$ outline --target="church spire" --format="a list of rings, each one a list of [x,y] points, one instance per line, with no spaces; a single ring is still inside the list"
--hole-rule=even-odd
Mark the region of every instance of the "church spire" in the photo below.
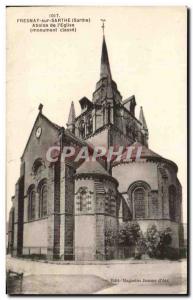
[[[112,79],[111,74],[110,66],[109,61],[107,48],[104,34],[103,36],[102,51],[101,57],[101,61],[100,76],[101,80],[103,78],[107,78],[111,80]]]
[[[67,128],[72,132],[74,132],[75,126],[75,117],[76,119],[75,110],[74,103],[72,100],[71,105],[68,119]]]
[[[143,129],[148,130],[147,125],[143,111],[143,109],[141,105],[140,110],[139,121],[142,123]]]
[[[93,102],[99,104],[105,103],[107,100],[112,102],[113,103],[120,103],[122,99],[122,97],[119,91],[118,91],[116,83],[112,79],[110,66],[107,48],[104,32],[104,24],[105,21],[106,20],[102,19],[100,20],[104,23],[102,24],[103,35],[102,50],[101,57],[100,74],[100,78],[96,85],[96,88],[93,94]]]
[[[106,78],[111,79],[111,73],[109,61],[107,48],[106,44],[104,31],[105,27],[104,22],[106,21],[105,19],[101,19],[102,23],[103,37],[102,49],[101,60],[100,79],[101,78]]]
[[[141,122],[142,126],[141,132],[142,134],[142,142],[147,148],[148,146],[148,137],[149,137],[147,125],[143,111],[142,105],[140,108],[139,121]]]

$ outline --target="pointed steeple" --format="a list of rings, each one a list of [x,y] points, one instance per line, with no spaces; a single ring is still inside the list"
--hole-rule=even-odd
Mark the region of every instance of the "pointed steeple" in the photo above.
[[[70,124],[69,125],[74,123],[75,119],[75,112],[74,103],[72,100],[71,105],[68,119],[68,123],[66,124]]]
[[[143,111],[142,105],[140,108],[139,121],[142,123],[143,129],[148,130],[147,125]]]
[[[99,80],[96,84],[96,88],[93,94],[93,98],[92,101],[100,105],[105,103],[106,102],[110,103],[110,101],[113,106],[113,103],[120,103],[122,99],[122,97],[120,93],[117,88],[117,84],[113,81],[111,73],[110,65],[109,60],[107,48],[104,32],[104,25],[105,19],[100,19],[103,23],[102,27],[103,31],[103,35],[102,50],[101,57],[100,74],[100,78]]]
[[[112,79],[111,74],[110,66],[109,61],[107,48],[104,34],[103,36],[102,51],[101,57],[101,61],[100,76],[101,80],[103,78],[107,78],[111,80]]]
[[[74,132],[75,126],[75,120],[76,116],[75,113],[75,109],[73,101],[72,101],[69,114],[68,120],[67,127],[70,131]]]

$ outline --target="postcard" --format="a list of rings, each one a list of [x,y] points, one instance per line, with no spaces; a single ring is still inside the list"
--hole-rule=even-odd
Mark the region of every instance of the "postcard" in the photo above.
[[[187,8],[182,6],[170,7],[94,6],[8,6],[6,10],[6,48],[7,62],[6,67],[7,133],[7,228],[6,236],[7,256],[7,294],[46,295],[96,295],[137,295],[170,295],[187,294],[187,104]]]

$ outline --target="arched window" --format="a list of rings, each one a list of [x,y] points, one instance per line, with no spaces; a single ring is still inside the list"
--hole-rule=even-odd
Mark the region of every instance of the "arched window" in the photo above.
[[[35,207],[36,195],[34,187],[33,186],[29,189],[28,196],[28,220],[32,220],[35,219]]]
[[[107,114],[108,122],[107,120],[108,124],[111,122],[111,108],[109,104],[107,110]]]
[[[43,217],[47,216],[47,196],[48,192],[47,187],[47,183],[46,179],[44,179],[39,183],[38,187],[39,201],[39,216],[40,218]]]
[[[83,138],[85,137],[85,125],[84,120],[81,120],[80,125],[79,123],[79,127],[80,137]]]
[[[133,197],[135,212],[135,218],[144,218],[146,217],[145,206],[146,208],[145,201],[145,191],[143,187],[140,187],[136,188],[133,192]]]
[[[41,189],[40,198],[40,217],[43,217],[47,215],[47,186],[48,185],[44,184]]]
[[[83,186],[82,188],[81,186],[76,194],[76,203],[77,211],[84,212],[88,211],[88,212],[92,210],[92,201],[93,195],[92,197],[93,192],[89,191],[88,188]]]
[[[133,219],[144,219],[149,217],[149,194],[151,190],[151,188],[146,182],[142,181],[136,181],[129,186],[128,191],[128,201],[130,202],[132,210],[132,215]]]
[[[88,118],[87,125],[87,130],[88,134],[92,134],[93,130],[93,120],[91,114]]]
[[[32,165],[32,170],[34,174],[35,175],[36,175],[41,172],[44,168],[45,166],[44,161],[40,158],[39,158],[35,160],[33,166]]]
[[[174,186],[170,186],[169,189],[169,211],[170,219],[174,221],[175,221],[176,211],[176,190]]]

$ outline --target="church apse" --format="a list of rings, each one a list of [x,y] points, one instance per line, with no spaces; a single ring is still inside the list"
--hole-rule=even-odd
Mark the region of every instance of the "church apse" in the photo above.
[[[161,230],[168,227],[172,228],[174,236],[172,245],[175,249],[179,249],[179,227],[181,223],[181,207],[182,203],[181,186],[177,176],[178,169],[175,163],[150,150],[149,145],[149,132],[143,108],[140,108],[139,119],[135,115],[136,101],[135,94],[123,99],[112,76],[105,35],[103,33],[100,67],[100,76],[91,100],[84,96],[79,101],[81,108],[81,113],[77,116],[75,110],[74,102],[72,102],[66,127],[60,126],[50,121],[43,113],[43,105],[39,105],[39,112],[24,150],[21,160],[21,173],[16,186],[12,209],[10,214],[9,239],[10,250],[13,255],[40,255],[50,260],[101,260],[118,258],[118,239],[120,224],[137,221],[144,233],[149,226],[155,225]],[[139,159],[135,159],[131,156],[127,161],[113,159],[109,161],[102,158],[90,161],[85,157],[78,161],[68,156],[63,159],[62,152],[64,147],[70,147],[77,150],[89,147],[89,155],[97,146],[104,146],[108,153],[111,146],[121,146],[125,152],[126,146],[134,147],[134,152],[141,148]],[[114,233],[114,240],[109,248],[111,252],[107,251],[107,236],[111,229]],[[51,147],[55,147],[59,153],[53,157],[54,161],[49,161],[47,154]]]

